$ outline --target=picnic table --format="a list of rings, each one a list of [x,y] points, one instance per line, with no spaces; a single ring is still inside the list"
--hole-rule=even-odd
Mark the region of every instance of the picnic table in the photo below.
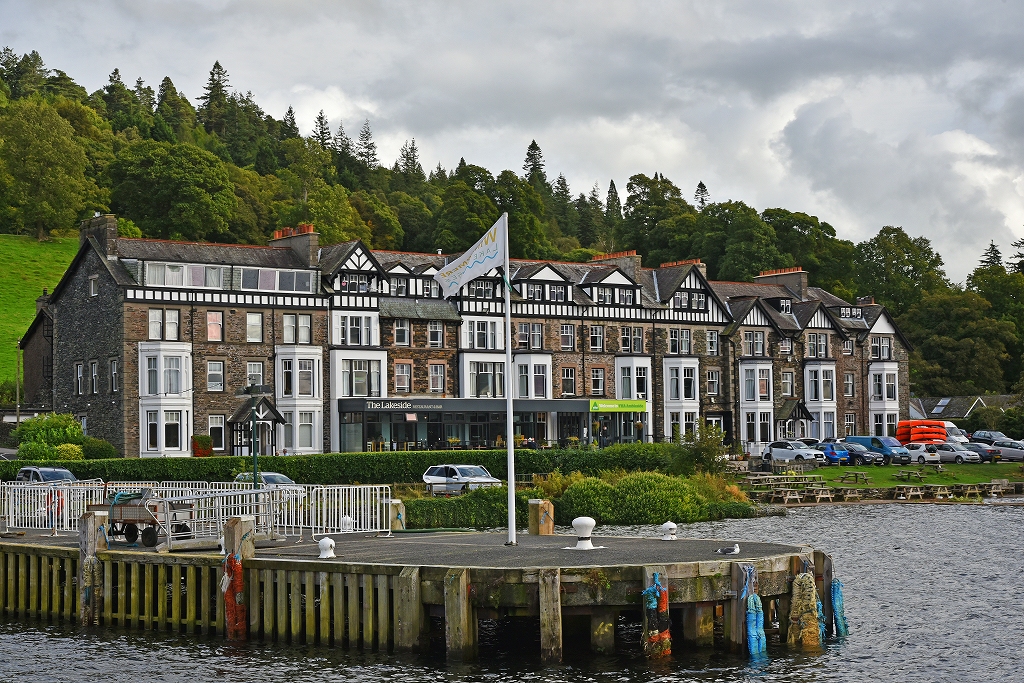
[[[822,502],[824,499],[831,503],[834,499],[832,490],[826,486],[816,487],[805,490],[804,499],[808,499],[813,498],[817,502]]]
[[[913,485],[896,485],[894,499],[908,499],[915,497],[923,500],[924,496],[921,486]]]
[[[934,473],[940,473],[945,472],[945,469],[941,463],[924,463],[923,466],[931,468],[936,472]]]
[[[779,487],[772,490],[771,500],[778,500],[782,503],[794,502],[798,503],[802,501],[802,496],[800,490],[789,488],[783,488]]]
[[[923,487],[928,494],[934,499],[949,498],[951,495],[949,487],[944,484],[925,484]]]
[[[988,482],[979,484],[986,496],[993,497],[1003,497],[1003,489],[1001,484],[997,482]]]
[[[842,495],[844,501],[861,500],[862,498],[862,494],[860,490],[851,488],[849,489],[839,489],[836,493]]]
[[[906,470],[900,469],[895,476],[895,477],[904,481],[908,481],[909,482],[912,477],[917,479],[919,481],[923,481],[924,477],[924,472],[913,470]]]
[[[872,481],[871,480],[867,473],[862,471],[849,471],[835,481],[837,481],[844,483],[848,483],[850,482],[855,483],[862,482],[868,484]]]
[[[977,496],[980,498],[982,495],[982,491],[980,486],[976,484],[957,484],[953,486],[953,490],[956,495],[965,497],[970,496]]]

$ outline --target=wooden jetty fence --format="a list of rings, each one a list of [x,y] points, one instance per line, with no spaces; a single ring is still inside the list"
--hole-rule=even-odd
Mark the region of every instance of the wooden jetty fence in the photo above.
[[[823,553],[803,546],[797,552],[737,561],[727,559],[654,565],[500,568],[445,566],[410,566],[293,558],[261,558],[242,552],[247,630],[242,636],[259,641],[347,647],[385,652],[428,649],[432,617],[442,617],[448,657],[464,661],[477,656],[478,620],[508,617],[539,617],[541,653],[545,661],[561,660],[564,618],[589,616],[591,649],[601,653],[615,648],[615,625],[620,614],[641,616],[640,594],[657,572],[669,593],[676,647],[722,647],[735,650],[745,648],[746,608],[742,593],[748,573],[765,606],[766,629],[786,641],[791,581],[799,573],[813,570],[827,623],[831,623],[831,559]],[[174,554],[107,549],[88,542],[95,529],[84,517],[80,549],[10,541],[0,542],[0,612],[10,617],[47,622],[78,623],[143,630],[225,637],[225,594],[220,590],[224,571],[222,556],[209,554]],[[769,627],[774,614],[779,618],[777,631]]]

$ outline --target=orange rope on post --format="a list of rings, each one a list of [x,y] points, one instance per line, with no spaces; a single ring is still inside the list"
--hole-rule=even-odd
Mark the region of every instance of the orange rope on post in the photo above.
[[[648,657],[663,657],[671,654],[671,641],[668,590],[660,584],[659,573],[654,573],[654,584],[644,590],[642,596],[646,620],[643,636],[643,648]]]
[[[221,585],[222,592],[224,592],[225,618],[226,635],[228,640],[247,640],[247,610],[244,601],[244,578],[241,557],[237,554],[229,554],[225,558],[223,565],[224,576]]]

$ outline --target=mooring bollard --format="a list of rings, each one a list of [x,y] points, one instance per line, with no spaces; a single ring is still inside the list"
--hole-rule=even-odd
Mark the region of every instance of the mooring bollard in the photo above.
[[[80,594],[80,624],[85,625],[92,625],[99,622],[97,608],[102,597],[102,565],[96,556],[98,550],[108,550],[106,531],[108,512],[102,512],[87,512],[79,519],[79,563],[78,582]]]
[[[528,526],[530,535],[554,535],[554,506],[550,501],[542,499],[529,499],[529,507]]]
[[[406,509],[402,500],[393,498],[386,500],[390,522],[390,529],[393,531],[402,531],[407,528],[406,519]]]
[[[231,517],[224,525],[224,543],[225,557],[220,587],[224,595],[226,636],[228,640],[247,640],[247,612],[245,600],[245,586],[243,560],[255,557],[254,535],[255,531],[255,516],[250,516]]]

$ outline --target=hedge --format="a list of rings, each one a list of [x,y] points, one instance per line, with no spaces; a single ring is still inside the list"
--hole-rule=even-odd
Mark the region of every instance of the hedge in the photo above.
[[[485,528],[506,527],[508,522],[507,488],[503,486],[477,489],[466,494],[449,498],[441,497],[412,499],[405,501],[406,513],[406,528],[413,529],[446,528]],[[516,490],[516,527],[520,528],[528,526],[529,499],[538,497],[539,492],[535,490]]]
[[[497,478],[506,478],[506,450],[454,451],[402,451],[291,456],[260,456],[260,470],[283,473],[301,484],[384,484],[418,482],[429,466],[447,463],[482,464]],[[246,457],[124,458],[55,463],[51,462],[0,461],[0,480],[13,480],[21,467],[27,464],[67,466],[79,479],[101,478],[107,481],[231,481],[238,472],[251,469],[252,461]],[[623,469],[629,471],[667,471],[676,447],[669,444],[623,444],[599,450],[567,449],[538,450],[516,449],[516,471],[523,474],[579,471],[594,477],[604,470]]]

